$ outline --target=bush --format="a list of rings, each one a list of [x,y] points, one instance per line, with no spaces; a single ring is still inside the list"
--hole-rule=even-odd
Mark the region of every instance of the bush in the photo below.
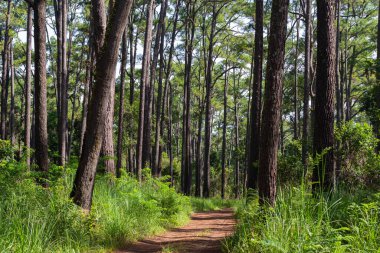
[[[338,157],[341,159],[341,170],[338,174],[338,179],[350,188],[354,187],[356,189],[359,187],[370,186],[377,187],[380,182],[380,156],[375,151],[378,141],[374,135],[371,126],[365,123],[361,124],[352,121],[344,123],[340,128],[335,129],[336,141],[340,142],[340,147],[337,152]]]
[[[300,140],[295,140],[288,143],[285,148],[284,154],[279,156],[278,167],[278,175],[277,177],[279,182],[283,185],[289,183],[299,182],[302,180],[304,173],[302,162],[302,144]]]

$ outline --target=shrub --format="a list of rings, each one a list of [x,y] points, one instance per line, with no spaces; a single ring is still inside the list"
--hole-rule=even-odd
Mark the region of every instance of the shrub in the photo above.
[[[351,188],[354,186],[356,188],[366,186],[378,186],[380,182],[379,171],[380,173],[380,156],[375,151],[378,140],[373,134],[372,127],[365,123],[361,124],[351,121],[345,123],[339,128],[335,129],[336,140],[340,142],[340,147],[337,151],[337,154],[340,158],[342,162],[341,165],[341,170],[338,174],[338,180],[342,181],[347,186]]]

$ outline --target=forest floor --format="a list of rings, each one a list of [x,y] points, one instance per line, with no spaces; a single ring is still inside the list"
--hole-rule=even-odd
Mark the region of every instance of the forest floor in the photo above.
[[[233,209],[229,208],[224,210],[193,213],[191,217],[191,221],[185,226],[178,228],[172,229],[160,235],[147,238],[118,251],[115,253],[149,253],[157,252],[172,253],[192,252],[203,253],[211,253],[222,252],[222,240],[233,233],[235,228],[236,222]]]

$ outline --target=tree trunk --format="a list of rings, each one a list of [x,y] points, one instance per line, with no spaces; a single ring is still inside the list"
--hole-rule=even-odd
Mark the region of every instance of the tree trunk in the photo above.
[[[147,17],[145,36],[143,57],[142,64],[142,74],[140,88],[140,95],[139,118],[138,130],[137,147],[137,176],[140,183],[142,179],[142,169],[146,165],[148,154],[150,147],[150,142],[148,146],[149,147],[145,146],[144,140],[145,124],[144,126],[146,103],[146,89],[149,88],[149,79],[150,75],[149,71],[150,61],[150,56],[152,36],[153,15],[154,9],[154,0],[150,0],[148,4]]]
[[[1,102],[1,137],[4,141],[6,138],[6,132],[7,110],[7,96],[8,84],[7,79],[9,71],[9,46],[10,40],[9,36],[11,8],[12,2],[11,0],[8,0],[7,7],[6,19],[5,23],[4,46],[2,58],[3,67],[2,70],[2,79]]]
[[[121,177],[122,158],[123,148],[123,127],[124,105],[125,83],[126,71],[126,67],[128,50],[127,45],[127,37],[128,25],[124,32],[122,42],[122,47],[121,51],[122,51],[120,71],[120,87],[119,108],[118,127],[117,150],[117,158],[116,175],[118,178]]]
[[[376,79],[375,96],[377,109],[380,110],[380,0],[379,0],[378,15],[377,35],[377,54],[376,75]],[[374,124],[374,129],[376,137],[380,140],[380,120],[376,120],[378,121]],[[380,153],[380,142],[378,142],[377,147],[377,153]]]
[[[277,162],[277,154],[278,150],[282,100],[283,76],[287,19],[289,0],[274,0],[272,3],[272,8],[269,39],[268,58],[266,73],[266,83],[264,99],[263,118],[262,128],[266,130],[262,134],[260,142],[261,151],[260,149],[258,184],[260,201],[261,204],[267,203],[272,206],[275,204],[276,190]]]
[[[311,0],[305,0],[306,2],[305,25],[306,26],[305,31],[305,51],[304,74],[304,89],[303,96],[304,94],[303,103],[303,115],[302,138],[302,163],[304,167],[304,174],[306,175],[308,164],[308,159],[309,133],[308,128],[309,114],[310,80],[310,66],[311,34]]]
[[[156,35],[156,46],[159,40],[159,49],[160,63],[158,89],[157,94],[158,94],[156,106],[156,112],[155,135],[155,141],[153,153],[154,154],[153,159],[153,175],[158,177],[160,173],[159,163],[160,151],[161,117],[162,113],[162,109],[161,107],[163,94],[163,71],[164,53],[165,31],[165,21],[166,13],[168,2],[168,0],[163,0],[161,4],[160,18]],[[152,73],[151,78],[154,78],[155,74],[154,75],[156,66],[152,66]],[[154,79],[150,81],[154,84]]]
[[[172,140],[173,133],[172,126],[172,116],[173,96],[173,91],[171,83],[169,81],[169,99],[168,104],[169,102],[168,111],[168,149],[169,157],[170,175],[171,185],[173,188],[174,184],[174,174],[173,159]]]
[[[227,110],[228,104],[227,106],[228,100],[227,94],[228,92],[228,73],[226,70],[225,77],[224,86],[223,95],[224,93],[223,100],[223,127],[222,148],[222,158],[221,156],[222,162],[222,166],[221,187],[221,198],[223,199],[225,198],[225,194],[226,174],[226,139],[227,119]],[[226,64],[226,69],[227,71],[228,67]]]
[[[251,127],[250,136],[250,141],[248,157],[247,180],[247,189],[257,189],[258,171],[258,164],[260,148],[260,139],[261,117],[261,104],[262,82],[263,49],[263,0],[256,0],[256,12],[255,35],[255,43],[254,66],[254,74],[252,93],[251,106],[250,129]]]
[[[35,78],[34,83],[35,87],[34,91],[35,115],[35,153],[38,170],[46,174],[48,170],[48,143],[47,120],[47,90],[46,67],[47,63],[46,58],[46,0],[35,0],[34,5],[34,34],[35,56]]]
[[[14,57],[13,46],[11,43],[10,48],[10,65],[9,63],[10,71],[10,77],[11,97],[10,110],[9,121],[10,137],[11,145],[14,146],[16,141],[15,136],[15,128],[14,130],[15,122],[15,86],[14,88],[15,82],[15,74]]]
[[[105,43],[97,60],[94,85],[88,113],[87,127],[84,142],[83,149],[75,179],[71,196],[74,202],[85,210],[89,211],[91,207],[95,176],[96,172],[96,168],[103,139],[109,99],[111,95],[112,87],[115,77],[115,72],[118,56],[118,51],[122,35],[127,23],[132,4],[132,1],[117,0],[115,4],[109,23],[105,39]],[[94,9],[96,0],[92,0]]]
[[[192,176],[191,169],[191,117],[190,113],[191,99],[191,73],[193,54],[193,45],[195,28],[195,24],[190,20],[194,20],[195,13],[194,10],[194,4],[190,0],[186,5],[186,12],[187,12],[185,28],[185,65],[184,88],[183,111],[183,117],[182,150],[182,170],[181,176],[183,184],[182,188],[182,192],[186,195],[190,195],[191,187],[191,181]]]
[[[333,188],[335,184],[335,179],[334,156],[333,150],[334,142],[334,91],[336,83],[335,73],[336,69],[335,49],[336,45],[335,16],[335,1],[319,0],[317,2],[317,41],[318,45],[317,50],[317,68],[316,91],[315,112],[316,118],[314,124],[314,155],[322,155],[318,165],[315,166],[313,173],[313,181],[319,184],[314,184],[314,190],[321,187],[325,190],[329,190]]]
[[[236,86],[236,76],[234,72],[234,110],[235,130],[234,142],[235,158],[235,186],[234,184],[235,192],[235,198],[239,198],[239,193],[240,173],[240,163],[239,156],[240,158],[239,149],[239,125],[238,98],[239,86],[240,85]],[[235,68],[234,71],[235,73]]]
[[[80,144],[79,154],[81,157],[83,147],[84,135],[85,135],[87,119],[88,111],[88,105],[90,94],[91,71],[92,65],[92,41],[90,37],[89,49],[87,57],[86,68],[86,79],[84,85],[83,103],[82,116]]]
[[[153,108],[152,108],[154,92],[156,69],[158,58],[159,47],[160,39],[157,40],[157,34],[156,37],[152,62],[149,61],[146,72],[147,73],[146,80],[146,84],[144,114],[144,126],[143,141],[142,166],[148,167],[152,168],[151,159],[152,154],[151,135],[151,122],[152,112]],[[155,0],[154,0],[149,4],[148,13],[148,20],[147,24],[154,20]],[[152,31],[150,31],[150,44],[152,40]],[[152,25],[146,28],[149,30],[152,30]],[[157,29],[158,35],[161,29]],[[150,56],[150,49],[149,51],[149,58]]]
[[[212,76],[213,58],[214,40],[216,27],[217,19],[220,9],[217,12],[216,7],[216,3],[214,3],[213,6],[211,25],[211,29],[209,39],[209,43],[207,60],[206,81],[205,114],[205,138],[204,161],[204,179],[203,196],[207,198],[210,196],[210,169],[211,135],[211,115],[212,83]]]
[[[32,75],[31,68],[32,62],[31,64],[32,56],[32,36],[33,16],[32,18],[33,12],[33,7],[28,3],[27,26],[27,34],[26,69],[25,92],[25,137],[24,144],[26,148],[26,161],[28,169],[30,169],[30,152],[31,144],[30,146],[31,136],[31,81]]]
[[[293,90],[294,96],[293,101],[294,113],[294,117],[293,134],[294,140],[298,140],[299,136],[298,131],[298,122],[299,118],[298,107],[298,65],[299,45],[299,22],[297,19],[296,24],[296,41],[295,50],[294,69],[294,85]]]
[[[75,85],[74,89],[72,106],[71,121],[71,125],[69,131],[68,143],[67,148],[67,159],[69,162],[71,153],[72,141],[75,129],[75,113],[77,109],[76,104],[78,89],[79,84],[81,81],[80,79],[83,68],[83,59],[85,51],[84,48],[85,42],[85,38],[83,38],[82,45],[82,49],[80,57],[80,61],[78,69],[76,74]]]
[[[129,36],[130,52],[130,71],[129,76],[130,80],[129,95],[129,102],[130,108],[132,108],[134,101],[135,78],[135,68],[136,60],[137,48],[138,34],[139,32],[137,28],[136,32],[136,36],[134,36],[133,29],[134,25],[133,27],[134,20],[133,15],[131,15],[131,19]],[[131,174],[136,173],[135,168],[135,155],[133,146],[135,145],[130,144],[128,148],[128,165],[129,171]],[[134,134],[131,130],[129,135],[131,140],[134,139]],[[129,120],[130,124],[134,123],[133,122],[132,116]]]

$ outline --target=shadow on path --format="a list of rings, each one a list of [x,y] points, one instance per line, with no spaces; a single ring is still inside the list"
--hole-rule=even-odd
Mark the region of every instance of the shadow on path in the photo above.
[[[214,253],[221,252],[221,241],[226,237],[231,235],[234,231],[236,221],[234,217],[234,213],[232,209],[226,209],[218,211],[212,211],[193,214],[189,223],[183,227],[170,230],[160,235],[138,241],[138,242],[116,252],[119,253],[152,253],[165,251],[174,253]]]

